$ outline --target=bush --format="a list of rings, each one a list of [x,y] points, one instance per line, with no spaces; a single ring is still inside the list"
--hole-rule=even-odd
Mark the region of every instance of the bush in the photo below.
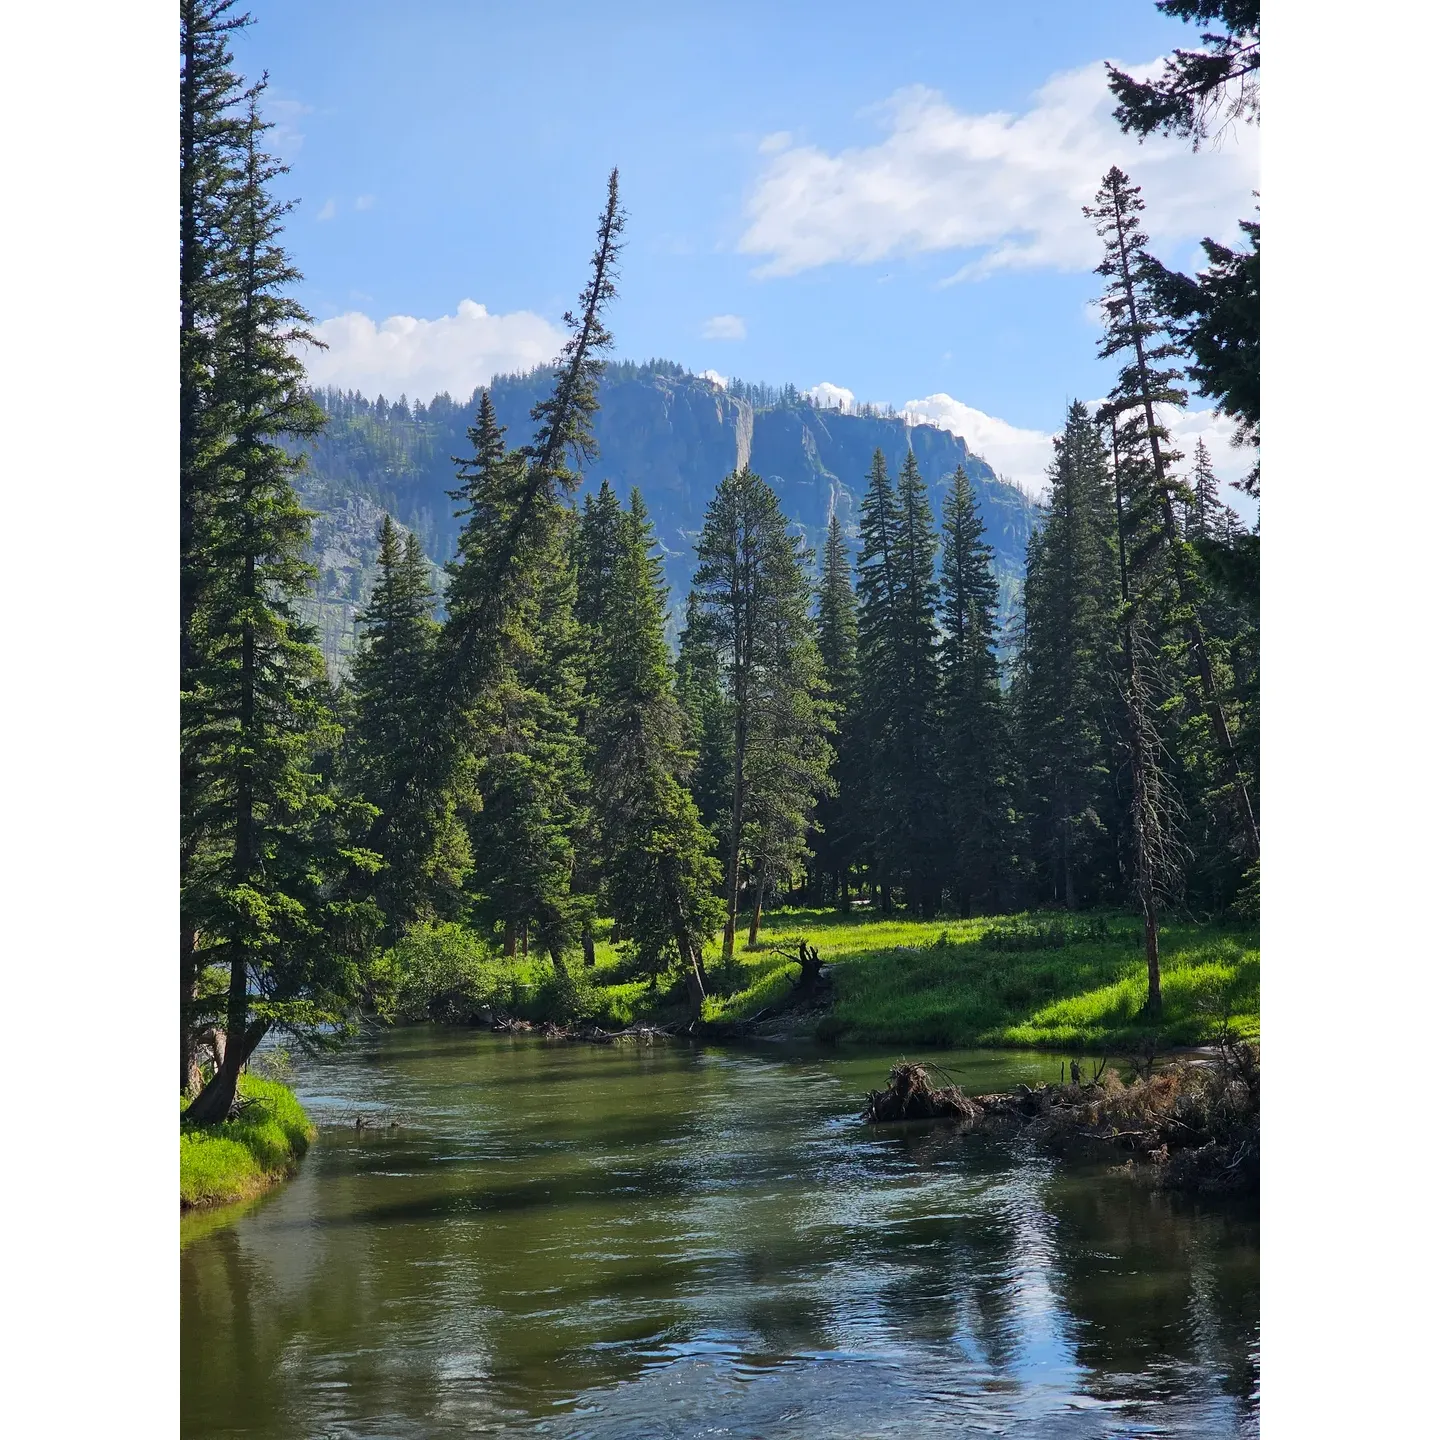
[[[559,1024],[566,1024],[598,1018],[599,1012],[607,1010],[588,971],[571,967],[564,976],[552,972],[537,987],[532,1003],[538,1019],[549,1020]]]
[[[464,1021],[485,1007],[508,1006],[512,998],[513,978],[506,965],[482,936],[454,922],[421,924],[411,927],[385,956],[384,965],[394,991],[393,1010],[396,1019]]]

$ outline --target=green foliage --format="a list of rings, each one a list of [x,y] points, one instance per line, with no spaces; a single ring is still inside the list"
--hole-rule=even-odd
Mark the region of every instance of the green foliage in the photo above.
[[[678,964],[699,983],[700,956],[724,915],[714,893],[721,877],[712,840],[684,783],[693,762],[664,635],[666,596],[652,530],[638,490],[632,491],[628,509],[612,522],[603,487],[601,501],[587,511],[588,532],[582,534],[581,566],[586,582],[594,689],[589,733],[601,902],[647,974],[662,975]]]
[[[1172,338],[1194,358],[1185,371],[1200,393],[1216,400],[1221,411],[1237,423],[1241,440],[1258,447],[1260,438],[1260,229],[1257,221],[1240,220],[1249,250],[1233,250],[1207,237],[1200,242],[1210,263],[1193,278],[1155,264],[1153,275],[1156,294]],[[1252,496],[1259,497],[1258,462],[1242,486]]]
[[[747,878],[756,915],[768,887],[797,873],[807,857],[806,834],[816,798],[829,787],[831,721],[809,607],[811,593],[801,541],[790,533],[773,489],[746,467],[725,477],[708,507],[697,553],[685,648],[694,656],[705,650],[710,657],[703,667],[692,659],[690,673],[720,687],[729,731],[729,823],[725,847],[727,916],[725,954],[731,951],[742,877]]]
[[[1082,402],[1072,403],[1050,467],[1051,491],[1044,527],[1031,542],[1024,598],[1025,628],[1013,697],[1024,764],[1026,814],[1037,898],[1076,907],[1104,895],[1113,875],[1111,859],[1118,818],[1113,776],[1116,763],[1113,739],[1121,730],[1113,674],[1117,638],[1113,620],[1118,595],[1113,491],[1103,444]]]
[[[912,911],[932,914],[940,900],[945,817],[936,780],[940,762],[937,588],[934,574],[937,545],[929,502],[912,452],[908,452],[897,485],[891,484],[882,452],[876,449],[862,505],[857,569],[859,694],[857,727],[864,780],[863,801],[876,880],[883,886],[900,885]]]
[[[1157,0],[1156,8],[1166,16],[1192,23],[1221,22],[1222,30],[1202,34],[1203,50],[1177,49],[1165,61],[1161,76],[1152,81],[1137,80],[1107,62],[1109,88],[1119,103],[1114,113],[1123,130],[1143,136],[1176,133],[1191,138],[1197,150],[1218,117],[1223,124],[1258,118],[1260,0]]]
[[[947,827],[952,847],[951,872],[960,914],[969,915],[972,896],[979,895],[995,910],[1014,887],[1016,835],[1009,717],[1001,692],[999,661],[996,654],[998,592],[993,569],[993,552],[987,543],[970,482],[963,469],[958,467],[945,502],[940,577],[942,636],[939,655],[938,724],[941,736],[941,769],[947,805]]]
[[[828,880],[830,899],[838,900],[844,892],[847,874],[858,852],[863,834],[864,818],[859,805],[862,772],[859,748],[857,703],[859,690],[857,605],[852,583],[849,553],[836,513],[830,515],[816,600],[816,635],[826,698],[830,704],[834,726],[834,755],[830,770],[831,790],[818,798],[810,843],[814,852],[816,870]]]
[[[510,998],[514,981],[510,967],[503,965],[484,936],[456,922],[430,922],[412,925],[381,958],[387,993],[384,1009],[388,1017],[413,1021],[431,1019],[462,1022],[484,1007],[502,1004]]]
[[[354,782],[365,800],[387,817],[377,895],[390,937],[423,915],[453,914],[461,907],[464,881],[473,864],[468,839],[458,814],[464,795],[434,793],[408,783],[423,754],[428,730],[435,647],[440,627],[433,619],[434,596],[429,579],[429,565],[413,532],[402,539],[388,514],[379,528],[379,574],[368,603],[357,619],[361,634],[351,675],[353,718],[347,737]]]
[[[182,1207],[223,1203],[248,1198],[292,1172],[315,1136],[314,1128],[293,1093],[283,1084],[251,1074],[242,1074],[237,1084],[241,1109],[236,1118],[207,1126],[189,1125],[185,1113],[188,1102],[182,1099],[180,1147],[180,1190]]]
[[[340,1023],[359,996],[378,913],[365,893],[377,859],[361,842],[370,809],[338,791],[328,758],[339,742],[321,656],[295,608],[312,578],[305,560],[310,516],[298,504],[292,480],[300,463],[281,440],[313,434],[324,420],[306,392],[296,349],[307,337],[308,317],[287,293],[299,278],[278,239],[286,209],[269,191],[283,169],[263,152],[258,87],[251,88],[230,135],[224,224],[209,238],[214,268],[226,278],[203,356],[211,458],[203,495],[196,495],[182,567],[197,577],[182,617],[182,1026],[193,1022],[187,991],[212,959],[229,966],[226,1062],[196,1103],[197,1114],[213,1119],[228,1111],[241,1064],[270,1027],[306,1029]]]

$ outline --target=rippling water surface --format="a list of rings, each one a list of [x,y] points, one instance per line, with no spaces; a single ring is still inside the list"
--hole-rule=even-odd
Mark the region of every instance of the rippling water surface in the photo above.
[[[1002,1435],[1049,1437],[1229,1436],[1257,1434],[1258,1218],[1254,1206],[1150,1194],[1101,1167],[1065,1165],[1029,1146],[906,1126],[877,1131],[854,1120],[866,1091],[881,1084],[891,1057],[656,1047],[565,1045],[422,1027],[398,1030],[301,1069],[296,1089],[322,1130],[297,1179],[239,1214],[198,1216],[182,1225],[182,1425],[184,1436],[351,1437],[827,1437]],[[933,1056],[973,1093],[1059,1073],[1052,1056],[967,1052]]]

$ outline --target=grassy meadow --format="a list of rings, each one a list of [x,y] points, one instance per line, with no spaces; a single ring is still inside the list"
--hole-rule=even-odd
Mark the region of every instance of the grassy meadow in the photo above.
[[[741,950],[728,970],[711,958],[712,992],[704,1019],[719,1023],[738,1021],[784,998],[798,969],[775,952],[804,937],[833,969],[835,1005],[816,1028],[820,1038],[892,1045],[1103,1048],[1153,1040],[1164,1047],[1214,1041],[1225,1027],[1238,1038],[1256,1039],[1259,1033],[1259,935],[1253,926],[1172,921],[1160,931],[1164,1015],[1158,1026],[1141,1017],[1147,984],[1140,920],[1125,914],[1057,915],[1052,913],[925,921],[830,911],[782,909],[764,917],[756,950]],[[624,1023],[658,1014],[679,997],[650,990],[645,982],[623,979],[623,963],[611,948],[597,949],[593,1010],[604,1021]]]
[[[240,1077],[239,1092],[243,1105],[238,1117],[215,1126],[188,1127],[183,1114],[188,1101],[181,1097],[180,1186],[182,1208],[228,1203],[250,1198],[292,1173],[316,1132],[292,1091],[279,1082],[244,1072]]]

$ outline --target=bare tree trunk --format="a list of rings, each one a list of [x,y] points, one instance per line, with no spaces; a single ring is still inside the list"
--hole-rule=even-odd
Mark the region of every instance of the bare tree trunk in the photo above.
[[[582,937],[583,963],[586,968],[593,968],[596,963],[595,945],[593,927],[593,921],[587,916],[583,924]]]
[[[512,958],[516,955],[517,947],[517,926],[513,920],[506,920],[504,930],[504,955]]]
[[[757,945],[765,888],[767,882],[766,869],[763,865],[756,879],[753,907],[749,931],[748,944],[752,949]]]
[[[520,928],[522,958],[528,958],[529,938],[529,924],[527,920]]]

